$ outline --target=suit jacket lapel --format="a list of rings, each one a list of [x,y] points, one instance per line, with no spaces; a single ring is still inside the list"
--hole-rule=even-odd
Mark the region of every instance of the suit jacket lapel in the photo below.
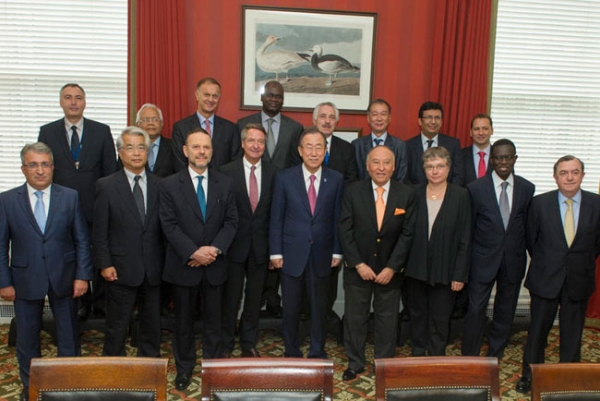
[[[55,127],[55,133],[57,141],[60,151],[63,155],[62,157],[68,160],[72,161],[71,165],[73,169],[75,168],[74,161],[73,157],[70,150],[70,144],[68,143],[66,130],[65,127],[64,119],[59,119]],[[61,156],[54,155],[55,159],[56,158]],[[85,128],[85,118],[84,120],[84,130]]]
[[[122,169],[117,177],[115,188],[120,198],[127,208],[128,208],[131,215],[135,216],[137,217],[133,219],[137,222],[136,224],[144,225],[142,221],[137,216],[139,216],[139,212],[133,196],[132,190],[124,169]],[[149,176],[147,173],[147,177]]]
[[[486,200],[486,204],[490,205],[494,205],[492,209],[494,216],[497,221],[495,222],[502,226],[503,226],[503,222],[502,217],[500,210],[498,199],[496,195],[496,191],[493,180],[490,176],[486,176],[482,179],[486,179],[486,186],[484,187]],[[513,189],[513,206],[514,204],[514,187]],[[511,208],[511,216],[512,214],[512,209],[515,208]],[[509,219],[509,225],[510,223],[510,217]]]
[[[145,224],[148,224],[149,220],[150,213],[157,210],[158,198],[158,184],[157,180],[155,176],[151,174],[146,174],[147,182],[147,198],[146,219]]]
[[[220,189],[218,185],[218,180],[215,176],[211,171],[209,171],[208,178],[208,196],[206,200],[207,207],[206,208],[206,221],[208,221],[209,217],[214,209],[220,194]]]
[[[179,179],[181,184],[180,188],[183,196],[186,200],[199,220],[203,221],[202,213],[200,207],[198,200],[196,191],[194,189],[194,185],[190,176],[188,169],[187,168],[178,173],[180,174]]]
[[[27,185],[25,184],[20,188],[19,193],[21,197],[21,202],[20,202],[24,214],[35,229],[42,235],[41,230],[38,225],[32,210],[28,192]],[[48,221],[46,225],[48,227]],[[50,204],[52,207],[52,202]]]
[[[62,202],[63,193],[62,189],[53,184],[51,186],[50,200],[50,204],[48,209],[48,213],[45,230],[45,233],[48,233],[52,227],[52,224],[58,213]],[[39,229],[37,222],[34,216],[33,221],[34,225]],[[29,208],[31,215],[33,216],[31,209]]]
[[[380,232],[381,230],[382,232],[388,220],[394,216],[395,211],[395,207],[398,203],[399,197],[400,195],[398,191],[392,191],[392,182],[390,182],[390,187],[389,191],[387,195],[387,200],[385,208],[384,216]]]
[[[374,195],[372,185],[372,180],[366,178],[361,185],[363,185],[363,189],[364,190],[360,191],[361,196],[362,210],[367,214],[374,231],[377,232],[378,230]],[[385,213],[384,215],[384,222],[385,220]]]
[[[304,206],[310,215],[311,211],[310,206],[308,199],[308,194],[304,179],[302,167],[302,163],[294,168],[293,173],[296,177],[298,184],[295,188],[298,191],[299,199],[301,199]],[[319,202],[319,196],[317,196],[317,204],[315,208],[315,216]],[[321,184],[319,192],[324,188]],[[323,174],[322,179],[323,181]]]
[[[249,189],[245,177],[245,169],[242,158],[236,161],[237,167],[233,173],[234,177],[234,182],[240,183],[240,187],[244,192],[246,196],[243,197],[243,206],[246,210],[248,214],[252,215],[252,211],[249,196]],[[264,193],[264,180],[261,180],[261,194],[259,198],[259,204]],[[263,170],[264,166],[261,166],[261,173]]]

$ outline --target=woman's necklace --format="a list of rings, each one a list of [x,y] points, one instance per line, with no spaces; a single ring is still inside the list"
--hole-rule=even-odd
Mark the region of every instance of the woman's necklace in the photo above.
[[[435,193],[432,194],[430,189],[428,186],[428,192],[430,192],[429,197],[433,200],[437,200],[440,195],[444,193],[447,187],[448,186],[444,186],[439,192]]]

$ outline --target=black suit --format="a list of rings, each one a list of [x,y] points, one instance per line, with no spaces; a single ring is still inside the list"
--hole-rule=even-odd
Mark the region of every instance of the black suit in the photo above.
[[[53,182],[79,191],[83,213],[88,225],[91,225],[93,218],[94,201],[96,180],[114,173],[117,169],[117,163],[114,143],[110,129],[107,125],[84,118],[83,127],[83,134],[81,144],[81,151],[79,155],[79,167],[76,168],[67,138],[64,118],[45,125],[40,128],[38,140],[48,145],[53,152],[54,160],[54,175]]]
[[[103,354],[111,356],[125,356],[125,341],[134,306],[137,302],[140,320],[138,356],[160,357],[160,291],[161,275],[164,264],[165,247],[158,214],[159,193],[158,188],[158,178],[150,174],[146,174],[146,221],[141,221],[125,169],[112,175],[98,180],[94,213],[93,238],[94,264],[98,271],[112,266],[116,269],[118,280],[107,283],[107,314],[105,342]]]
[[[246,278],[244,305],[239,327],[240,343],[244,350],[256,347],[261,297],[269,263],[268,240],[268,233],[273,187],[276,171],[274,167],[267,162],[262,160],[260,170],[261,184],[259,201],[254,212],[252,212],[249,196],[244,165],[244,159],[238,159],[222,167],[220,171],[232,177],[239,222],[237,234],[227,254],[228,270],[228,281],[224,292],[223,319],[223,344],[225,349],[230,351],[233,349],[238,310],[244,286],[244,278]]]
[[[241,157],[243,155],[241,145],[240,132],[235,124],[229,121],[214,114],[214,124],[211,135],[212,139],[213,153],[209,167],[217,168]],[[172,139],[173,152],[177,161],[177,170],[186,169],[188,164],[187,159],[183,153],[182,148],[188,133],[197,128],[202,128],[197,113],[175,122],[172,131]]]
[[[408,167],[405,182],[411,184],[425,184],[427,181],[423,167],[422,156],[424,152],[421,134],[420,133],[406,142],[408,159]],[[464,179],[463,174],[464,170],[463,163],[463,158],[460,143],[457,139],[441,133],[437,135],[438,145],[447,149],[450,155],[452,162],[451,169],[448,178],[448,182],[458,185],[463,185]]]
[[[454,304],[455,294],[450,287],[452,281],[466,283],[468,278],[469,264],[469,247],[471,236],[471,211],[469,195],[466,189],[452,184],[448,184],[443,201],[432,228],[430,237],[428,239],[428,210],[425,184],[416,189],[416,200],[418,207],[414,240],[405,274],[408,279],[407,285],[411,323],[412,355],[424,355],[427,348],[430,355],[444,355],[449,332],[450,319]]]
[[[303,131],[303,126],[298,122],[280,113],[281,121],[279,133],[274,153],[271,157],[266,149],[262,159],[269,162],[280,171],[290,166],[290,154],[298,154],[297,147],[299,137]],[[249,123],[257,123],[262,124],[262,113],[260,112],[238,120],[237,124],[240,131]],[[268,131],[268,126],[264,126],[265,130]]]
[[[345,297],[344,343],[349,362],[348,368],[358,372],[365,368],[365,348],[369,315],[372,297],[375,316],[374,338],[375,358],[389,358],[395,356],[395,349],[398,313],[400,297],[400,274],[405,267],[413,237],[416,214],[413,189],[391,179],[382,226],[378,231],[372,179],[366,179],[349,186],[345,192],[342,202],[339,227],[339,236],[345,259],[344,279]],[[363,281],[356,269],[356,264],[365,263],[378,275],[386,266],[397,272],[386,286],[369,281]]]
[[[518,300],[522,280],[525,274],[527,256],[525,238],[526,219],[529,205],[535,191],[535,185],[519,176],[513,176],[512,200],[508,225],[505,230],[499,207],[499,203],[492,176],[487,175],[467,185],[471,198],[473,214],[473,231],[471,255],[471,266],[468,285],[469,303],[465,320],[465,329],[463,337],[462,355],[475,356],[479,355],[485,327],[487,307],[492,288],[496,284],[492,330],[489,336],[489,355],[500,359],[510,336],[510,331]]]
[[[575,236],[570,248],[566,242],[558,197],[558,189],[533,198],[527,220],[527,246],[531,259],[525,285],[529,289],[531,297],[531,321],[523,361],[523,377],[531,377],[530,363],[544,363],[544,348],[559,305],[560,305],[560,362],[578,362],[580,358],[581,338],[588,301],[595,289],[596,259],[600,253],[600,196],[586,191],[581,191],[581,201]]]
[[[175,321],[175,329],[173,349],[178,373],[191,374],[196,362],[196,355],[193,325],[196,300],[199,290],[202,296],[203,332],[203,358],[216,358],[222,356],[221,331],[221,304],[222,290],[227,278],[227,265],[225,256],[236,234],[238,220],[232,178],[212,169],[208,171],[206,207],[206,222],[204,220],[188,167],[178,173],[162,180],[161,184],[159,213],[164,234],[168,242],[163,279],[174,285]],[[188,262],[192,254],[202,246],[214,246],[224,253],[208,266],[190,267]]]
[[[395,169],[392,178],[398,181],[403,182],[405,178],[407,169],[407,152],[405,142],[398,138],[394,137],[388,133],[384,145],[391,149],[394,153],[395,161]],[[356,164],[358,171],[358,179],[368,178],[368,173],[366,170],[366,161],[368,153],[373,147],[373,142],[372,135],[371,134],[355,139],[352,143],[355,149],[356,159]]]
[[[478,163],[476,166],[473,156],[473,146],[469,146],[462,149],[463,173],[463,181],[462,185],[466,186],[470,183],[478,179],[477,173],[478,167]],[[493,168],[491,162],[491,155],[488,155],[488,162],[486,166],[486,175],[488,176],[492,174]]]

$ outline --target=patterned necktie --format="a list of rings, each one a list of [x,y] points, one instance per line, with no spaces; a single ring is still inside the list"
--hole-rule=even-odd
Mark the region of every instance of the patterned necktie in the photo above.
[[[145,221],[145,207],[144,196],[142,190],[138,181],[142,178],[139,174],[134,177],[135,182],[133,188],[133,195],[142,223]]]
[[[155,148],[157,145],[154,143],[152,143],[148,152],[148,158],[147,158],[149,170],[153,172],[155,165],[156,160],[155,153],[156,155]]]
[[[573,199],[568,199],[565,201],[567,205],[567,210],[565,214],[564,223],[564,229],[565,237],[570,248],[575,236],[574,216],[573,211]]]
[[[481,151],[479,153],[478,151],[479,158],[480,157],[478,165],[478,175],[477,173],[478,178],[484,177],[486,173],[485,152]]]
[[[272,126],[275,121],[272,117],[267,120],[268,124],[267,137],[267,148],[269,156],[272,157],[276,146],[275,136],[273,131]]]
[[[45,233],[46,219],[45,207],[43,199],[43,192],[38,190],[35,193],[37,200],[34,207],[34,216],[42,233]]]
[[[382,187],[378,187],[376,188],[377,194],[377,199],[375,204],[376,208],[376,212],[378,228],[379,232],[381,229],[385,211],[385,205],[384,201],[383,196],[385,189]]]
[[[256,209],[259,200],[258,193],[258,186],[257,179],[255,173],[256,166],[252,165],[250,170],[249,183],[249,198],[253,214]]]
[[[203,221],[206,221],[206,200],[204,190],[202,186],[202,182],[204,177],[200,175],[197,176],[198,181],[197,192],[197,196],[200,207],[202,213]]]
[[[75,161],[79,161],[78,160],[80,149],[80,141],[79,136],[77,132],[77,128],[74,124],[71,128],[72,132],[71,139],[71,153]]]
[[[207,118],[205,121],[205,130],[209,135],[212,139],[212,134],[210,121]]]
[[[373,140],[375,144],[375,147],[380,146],[383,144],[383,139],[377,138]]]
[[[316,177],[315,175],[310,175],[310,183],[308,191],[308,198],[311,211],[311,214],[314,215],[314,214],[317,198],[316,190],[314,184]]]
[[[326,140],[326,152],[324,162],[325,166],[328,166],[329,158],[329,140]]]
[[[508,182],[505,181],[501,183],[501,187],[502,187],[500,196],[499,201],[499,207],[504,227],[506,229],[508,225],[510,215],[510,211],[507,193],[506,188],[507,190]]]

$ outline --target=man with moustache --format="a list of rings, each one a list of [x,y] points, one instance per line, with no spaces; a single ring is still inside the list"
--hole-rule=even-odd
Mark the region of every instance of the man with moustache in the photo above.
[[[268,232],[273,186],[276,170],[270,163],[262,159],[267,143],[267,134],[261,123],[249,123],[241,130],[242,146],[245,156],[222,167],[221,171],[232,178],[239,220],[237,233],[227,255],[228,278],[224,293],[223,318],[223,339],[225,356],[230,355],[233,349],[237,323],[238,310],[245,284],[244,304],[239,326],[239,334],[242,353],[242,357],[260,357],[256,347],[258,332],[258,324],[261,305],[261,296],[269,265]]]
[[[465,186],[479,178],[492,173],[492,161],[490,157],[491,147],[490,139],[493,134],[493,126],[491,117],[486,114],[477,114],[472,119],[471,124],[470,135],[473,141],[473,145],[462,149],[462,155],[464,164],[463,183]]]
[[[159,357],[161,337],[160,316],[160,289],[165,247],[158,214],[158,178],[146,171],[148,149],[151,143],[147,133],[136,125],[124,129],[117,140],[118,154],[124,168],[108,177],[98,180],[94,212],[93,241],[94,264],[107,282],[106,293],[107,318],[103,356],[125,356],[125,340],[134,309],[137,304],[139,321],[138,356]]]
[[[212,156],[212,147],[210,135],[203,128],[197,128],[187,135],[182,151],[188,161],[188,168],[161,181],[159,214],[164,234],[168,242],[163,280],[173,285],[175,324],[173,349],[177,371],[175,386],[180,391],[188,387],[196,361],[196,351],[193,326],[197,300],[200,293],[203,320],[202,331],[203,358],[218,358],[223,356],[221,329],[221,302],[223,289],[227,278],[227,264],[225,256],[236,234],[238,221],[233,180],[226,175],[208,167]]]
[[[580,189],[585,174],[583,161],[568,154],[558,159],[554,166],[554,176],[558,189],[533,197],[529,211],[526,230],[527,246],[531,259],[524,287],[529,289],[531,300],[531,320],[523,357],[523,367],[522,376],[516,387],[517,391],[523,393],[529,392],[531,388],[531,363],[544,363],[544,352],[548,335],[560,306],[559,324],[560,328],[560,362],[579,362],[581,358],[581,341],[588,301],[595,289],[595,262],[600,252],[600,195]]]
[[[305,130],[301,136],[298,151],[302,158],[302,164],[285,170],[279,173],[276,178],[272,204],[269,234],[269,248],[271,262],[275,268],[281,269],[281,280],[283,307],[283,333],[286,357],[301,357],[299,331],[299,317],[303,291],[307,294],[311,313],[309,358],[326,358],[325,348],[326,332],[325,326],[326,314],[326,294],[328,290],[331,268],[341,265],[341,249],[337,236],[337,228],[343,185],[343,176],[338,172],[323,166],[326,150],[325,136],[314,126]]]
[[[462,356],[479,356],[485,328],[487,321],[486,313],[492,288],[496,286],[492,327],[488,337],[489,347],[487,355],[501,359],[509,339],[522,281],[525,274],[527,256],[526,252],[525,235],[528,208],[535,191],[535,185],[521,177],[514,174],[514,166],[517,159],[516,148],[512,141],[500,138],[491,148],[492,173],[470,183],[468,189],[470,193],[473,213],[473,227],[471,249],[471,263],[467,290],[469,302],[465,319],[462,347]],[[475,122],[473,126],[480,126],[481,122]]]
[[[213,147],[210,167],[217,168],[241,157],[240,134],[238,127],[230,121],[220,117],[215,114],[217,110],[221,96],[221,85],[213,78],[207,77],[200,80],[197,85],[195,94],[198,106],[196,113],[176,122],[172,130],[172,139],[173,151],[178,161],[177,170],[186,169],[188,163],[182,150],[187,134],[200,127],[207,132],[211,138]]]
[[[403,270],[409,253],[414,231],[415,217],[415,207],[413,189],[392,179],[395,163],[393,151],[386,146],[376,146],[369,151],[366,161],[366,169],[371,179],[350,184],[343,197],[339,228],[339,236],[345,258],[344,280],[345,298],[344,339],[345,350],[349,360],[348,367],[343,374],[343,380],[351,380],[364,371],[366,363],[365,356],[365,348],[369,316],[372,302],[374,314],[374,358],[394,358],[400,297],[400,274]]]
[[[146,169],[155,175],[163,178],[175,173],[177,164],[173,151],[171,140],[162,135],[163,121],[162,110],[155,105],[150,103],[146,103],[139,108],[136,117],[136,125],[144,130],[148,135],[150,139],[150,146],[147,153],[147,159]]]
[[[421,133],[406,141],[407,148],[408,164],[407,176],[405,181],[410,184],[426,184],[427,180],[422,165],[422,155],[427,148],[440,146],[446,148],[450,154],[452,163],[450,173],[448,177],[448,182],[458,185],[463,185],[464,178],[463,175],[464,169],[460,143],[457,139],[444,134],[440,133],[443,119],[443,109],[442,105],[436,102],[427,101],[420,106],[418,122],[421,129]]]
[[[383,99],[374,99],[369,105],[367,112],[367,121],[371,129],[371,135],[365,136],[354,140],[351,144],[355,147],[356,163],[358,170],[358,178],[361,179],[368,177],[368,172],[366,168],[367,155],[371,149],[377,146],[384,145],[391,149],[394,153],[395,165],[392,178],[401,182],[405,179],[407,165],[406,144],[402,140],[391,135],[387,132],[391,119],[391,107],[388,102]]]
[[[0,194],[0,299],[14,302],[17,330],[17,357],[23,390],[19,399],[28,400],[29,375],[31,358],[40,358],[40,335],[45,297],[48,297],[56,328],[56,339],[59,356],[80,356],[80,343],[76,300],[88,290],[88,281],[93,277],[87,226],[79,202],[77,191],[52,183],[54,167],[52,152],[46,144],[40,142],[23,146],[21,152],[22,172],[27,180],[25,184]]]

